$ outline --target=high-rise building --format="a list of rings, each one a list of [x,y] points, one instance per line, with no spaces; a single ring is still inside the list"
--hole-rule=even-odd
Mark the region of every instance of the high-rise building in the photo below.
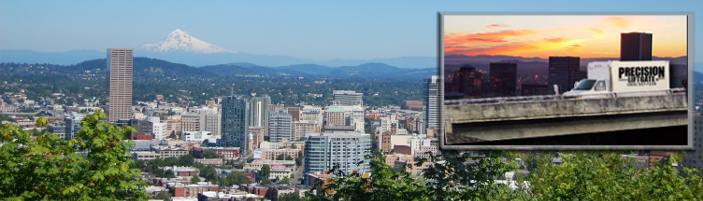
[[[64,121],[66,126],[65,137],[66,141],[77,137],[76,135],[81,128],[81,123],[82,119],[86,116],[83,114],[78,113],[74,112],[72,112],[64,115]]]
[[[293,141],[292,137],[293,129],[292,118],[290,114],[285,110],[277,110],[272,112],[269,118],[269,122],[270,132],[269,141],[276,142]]]
[[[114,123],[122,119],[129,120],[132,116],[131,110],[132,102],[133,72],[133,48],[107,48],[107,77],[109,94],[108,103],[108,121]]]
[[[345,126],[346,124],[345,112],[344,108],[340,107],[331,107],[325,112],[326,120],[326,125],[337,126]]]
[[[515,96],[517,91],[517,63],[509,63],[501,62],[499,63],[490,63],[490,76],[492,79],[492,95],[498,97]]]
[[[249,145],[248,118],[248,109],[249,104],[246,98],[234,95],[225,98],[222,102],[222,126],[221,130],[222,140],[220,144],[223,147],[240,147],[240,150],[249,150],[248,143]]]
[[[483,95],[482,92],[482,84],[481,73],[474,67],[467,65],[468,66],[463,66],[458,70],[454,74],[452,83],[453,87],[453,91],[463,93],[467,97],[475,97]]]
[[[265,94],[257,96],[253,92],[249,102],[250,106],[249,115],[249,125],[247,126],[254,127],[258,127],[263,129],[263,133],[267,135],[269,132],[268,124],[269,126],[269,112],[274,110],[269,110],[269,106],[271,102],[271,98]]]
[[[304,172],[323,172],[332,169],[335,164],[339,164],[342,171],[348,174],[352,173],[353,171],[364,172],[370,171],[369,166],[369,159],[364,158],[371,153],[371,140],[370,135],[360,131],[347,131],[343,132],[338,131],[330,133],[306,133],[305,148],[304,154],[305,158]]]
[[[561,94],[574,88],[575,81],[576,82],[586,78],[586,72],[580,70],[580,57],[570,57],[567,56],[563,57],[549,57],[548,83],[547,90],[548,94],[555,94],[555,84],[558,88],[559,94]]]
[[[648,33],[638,32],[632,32],[628,33],[621,33],[621,38],[620,61],[645,61],[652,60],[652,34]]]
[[[681,161],[681,165],[685,167],[692,168],[699,168],[703,167],[703,115],[695,113],[693,119],[693,140],[694,150],[688,150],[682,156],[683,161]]]
[[[424,111],[425,115],[426,129],[432,128],[440,133],[444,131],[443,125],[441,121],[443,115],[442,111],[441,98],[443,98],[443,86],[441,85],[443,82],[439,76],[432,76],[428,79],[424,79],[423,86],[424,90],[424,104],[425,102]]]
[[[335,90],[334,92],[333,90],[334,101],[334,105],[363,105],[363,103],[362,96],[363,98],[363,93],[356,93],[355,91],[347,90]]]

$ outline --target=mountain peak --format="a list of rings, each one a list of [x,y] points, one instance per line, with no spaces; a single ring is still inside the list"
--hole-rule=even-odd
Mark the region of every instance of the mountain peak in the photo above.
[[[191,36],[184,31],[177,29],[170,33],[167,38],[159,42],[154,43],[145,44],[135,49],[144,50],[154,52],[183,52],[202,53],[206,54],[211,53],[236,53],[236,52],[223,48],[219,47],[203,41]]]

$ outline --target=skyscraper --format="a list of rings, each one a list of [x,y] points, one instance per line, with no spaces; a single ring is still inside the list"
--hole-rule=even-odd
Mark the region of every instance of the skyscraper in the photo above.
[[[293,131],[292,116],[285,109],[279,109],[271,113],[269,121],[270,132],[269,141],[274,142],[293,141],[292,136]]]
[[[443,125],[441,121],[442,115],[442,105],[440,105],[441,98],[443,98],[443,90],[441,85],[442,81],[439,76],[432,76],[428,79],[424,79],[423,86],[424,90],[424,112],[426,125],[425,129],[432,128],[439,131],[440,133],[444,130]]]
[[[240,150],[244,151],[248,150],[249,139],[248,126],[248,111],[249,101],[243,97],[234,95],[224,99],[221,104],[222,106],[222,124],[221,133],[222,137],[221,146],[226,147],[240,147]]]
[[[586,78],[586,71],[580,71],[580,57],[549,57],[548,84],[547,94],[554,94],[554,85],[557,85],[559,90],[559,95],[574,88],[574,83],[581,80]]]
[[[131,112],[132,100],[133,70],[133,48],[107,48],[107,77],[109,94],[108,105],[108,121],[113,123],[123,119],[130,119],[132,116]]]
[[[628,33],[621,33],[621,61],[645,61],[652,60],[652,34],[648,33],[640,32],[632,32]]]
[[[271,102],[271,98],[266,94],[258,96],[253,92],[249,102],[249,120],[248,126],[253,127],[259,127],[263,129],[264,135],[268,135],[269,131],[268,124],[269,126],[269,105]]]
[[[364,158],[371,153],[371,141],[370,134],[366,134],[361,131],[337,131],[330,133],[306,133],[304,157],[305,156],[304,172],[323,172],[327,170],[331,170],[335,164],[339,164],[341,170],[349,174],[356,170],[360,172],[366,172],[370,171],[369,166],[369,159]]]
[[[501,97],[508,96],[515,96],[517,89],[517,63],[507,63],[501,62],[499,63],[490,63],[490,75],[492,79],[493,91],[493,96]]]
[[[456,91],[464,94],[464,96],[470,97],[474,97],[481,96],[482,89],[481,91],[482,86],[481,73],[474,67],[466,65],[468,66],[462,66],[459,70],[455,72],[455,76],[454,79],[456,79],[455,85],[459,85],[455,88],[459,89]]]
[[[333,92],[334,100],[334,104],[337,105],[363,105],[363,99],[362,101],[363,93],[357,93],[354,91],[340,90],[336,90],[334,91]]]

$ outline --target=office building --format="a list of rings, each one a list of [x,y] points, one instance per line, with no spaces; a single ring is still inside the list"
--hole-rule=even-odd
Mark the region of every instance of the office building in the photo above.
[[[121,119],[131,119],[132,115],[131,111],[132,101],[133,73],[133,48],[109,48],[107,51],[107,77],[109,97],[108,100],[108,121],[114,123]]]
[[[483,82],[482,83],[481,73],[474,67],[467,65],[468,66],[463,66],[453,74],[452,86],[453,90],[451,91],[462,93],[467,97],[478,97],[484,95],[482,90],[482,86]]]
[[[77,137],[77,133],[81,128],[81,123],[82,119],[86,116],[83,114],[78,113],[74,112],[69,113],[64,115],[65,129],[66,129],[65,134],[65,139],[68,140],[72,139]]]
[[[316,133],[310,133],[306,134],[304,157],[305,157],[304,172],[323,172],[331,169],[336,164],[340,165],[341,170],[349,174],[354,171],[365,172],[370,171],[369,166],[369,160],[364,157],[371,154],[371,140],[370,135],[359,131],[352,131],[350,132]],[[357,165],[360,161],[361,164]]]
[[[292,122],[292,118],[290,114],[288,114],[287,110],[277,110],[272,112],[269,118],[269,124],[270,130],[269,141],[273,142],[277,142],[292,141],[293,126]]]
[[[442,109],[441,100],[443,97],[443,90],[441,85],[443,82],[439,76],[432,76],[428,79],[424,79],[423,86],[424,90],[423,91],[424,102],[425,104],[424,111],[425,115],[426,129],[432,128],[436,131],[440,133],[444,130],[441,120],[443,116]]]
[[[496,97],[500,97],[515,96],[517,91],[517,63],[507,63],[501,62],[499,63],[490,63],[490,76],[492,79],[492,95]]]
[[[346,124],[344,112],[345,112],[343,108],[339,107],[331,107],[325,112],[326,118],[326,125],[339,126],[345,126]]]
[[[274,110],[269,110],[269,106],[271,103],[271,98],[265,94],[257,96],[256,97],[257,93],[252,93],[249,102],[250,106],[249,115],[249,122],[248,126],[262,128],[264,133],[268,135],[269,131],[268,124],[269,126],[269,112]]]
[[[586,71],[580,71],[580,57],[572,57],[566,56],[564,57],[549,57],[548,84],[548,94],[555,94],[555,85],[557,86],[559,94],[562,94],[574,88],[575,81],[576,82],[586,78]]]
[[[693,150],[686,150],[686,153],[682,154],[682,158],[681,165],[685,167],[698,169],[703,167],[703,116],[697,113],[693,115],[693,146],[694,146]]]
[[[652,60],[652,34],[648,33],[638,32],[632,32],[628,33],[621,33],[621,37],[620,58],[621,61],[647,61]]]
[[[334,101],[334,105],[363,105],[363,99],[362,101],[363,93],[356,93],[355,91],[345,90],[335,90],[334,92],[333,90]]]
[[[248,100],[240,96],[233,95],[223,99],[222,104],[222,124],[221,130],[222,140],[220,145],[223,147],[238,147],[242,150],[248,150],[249,138],[250,138],[248,130],[248,107],[249,105]]]
[[[294,121],[298,121],[300,118],[300,106],[294,105],[286,105],[286,107],[288,114],[290,114],[293,120]]]

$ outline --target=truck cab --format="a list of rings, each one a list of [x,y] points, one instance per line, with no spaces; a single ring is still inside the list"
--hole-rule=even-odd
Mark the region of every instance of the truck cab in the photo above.
[[[562,95],[567,96],[576,96],[579,98],[589,98],[594,97],[592,98],[608,97],[610,93],[610,84],[604,79],[585,79],[575,83],[574,88],[570,91],[566,92]]]

